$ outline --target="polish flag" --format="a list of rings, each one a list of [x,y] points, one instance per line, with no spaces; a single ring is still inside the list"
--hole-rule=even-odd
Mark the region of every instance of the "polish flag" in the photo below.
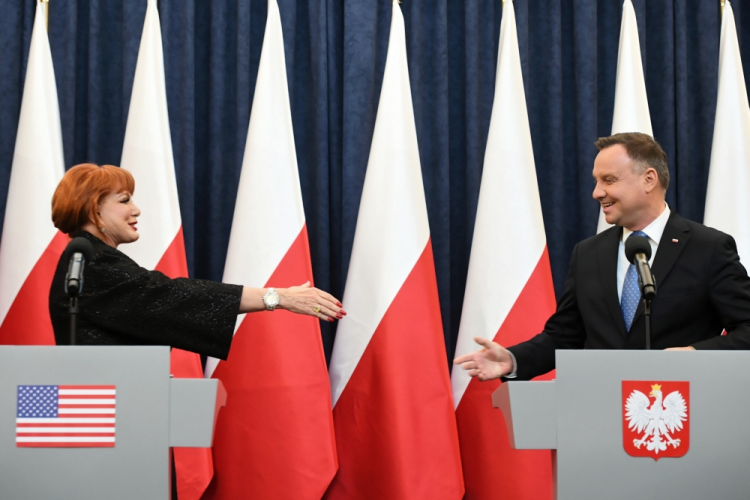
[[[638,29],[635,11],[631,0],[624,0],[619,45],[612,133],[640,132],[653,136],[640,50]],[[612,226],[606,222],[600,207],[597,234]]]
[[[50,207],[52,196],[65,171],[56,82],[46,28],[45,5],[39,2],[36,9],[13,159],[0,250],[0,344],[55,345],[55,340],[49,313],[49,290],[57,264],[69,240],[52,225]]]
[[[750,110],[732,7],[729,1],[724,4],[723,11],[719,59],[718,96],[705,209],[704,223],[734,236],[740,257],[746,268],[750,260],[750,202],[747,197],[750,192]]]
[[[187,277],[188,273],[176,181],[167,105],[161,32],[156,0],[148,0],[146,13],[135,74],[121,161],[121,167],[131,172],[136,184],[135,201],[142,213],[137,225],[142,238],[119,248],[141,266],[159,271],[172,278]],[[210,448],[174,448],[178,495],[181,500],[199,499],[213,475]],[[203,378],[200,355],[178,349],[171,349],[171,373],[176,377]]]
[[[239,316],[228,360],[208,359],[205,375],[222,380],[228,394],[226,407],[219,414],[213,448],[215,477],[203,499],[227,499],[251,498],[319,500],[338,469],[329,383],[318,318],[278,310]],[[268,15],[233,220],[223,281],[261,288],[272,286],[285,288],[312,281],[311,261],[298,170],[287,81],[281,20],[276,0],[268,0]]]
[[[519,51],[513,2],[505,2],[501,24],[494,100],[488,137],[465,293],[456,351],[457,357],[480,349],[473,339],[477,336],[491,339],[506,347],[526,340],[543,330],[545,322],[554,311],[556,306],[531,140]],[[499,380],[483,382],[471,378],[461,366],[455,366],[451,374],[466,490],[465,500],[481,500],[495,497],[536,500],[553,498],[551,451],[515,450],[511,448],[503,414],[492,406],[491,395],[501,385]],[[539,379],[552,379],[551,373]]]
[[[409,80],[403,17],[398,3],[394,1],[387,59],[343,302],[348,314],[339,324],[330,365],[335,425],[340,468],[325,496],[327,500],[352,499],[461,499],[464,491],[457,434],[442,327]]]

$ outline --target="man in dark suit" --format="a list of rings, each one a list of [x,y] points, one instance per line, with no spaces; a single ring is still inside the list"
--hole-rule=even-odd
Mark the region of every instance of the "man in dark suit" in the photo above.
[[[487,339],[474,338],[484,348],[454,360],[474,377],[484,380],[502,377],[526,380],[555,369],[555,349],[642,349],[645,345],[645,324],[635,272],[624,255],[624,242],[634,232],[647,238],[652,248],[651,264],[657,287],[657,294],[652,303],[651,346],[655,349],[750,349],[750,278],[740,262],[733,237],[683,218],[670,210],[664,201],[669,182],[666,155],[656,141],[646,134],[627,133],[599,139],[596,144],[600,151],[595,160],[593,174],[596,185],[592,195],[600,202],[606,221],[615,226],[579,243],[574,249],[564,289],[556,311],[546,323],[544,331],[531,339],[507,349]]]

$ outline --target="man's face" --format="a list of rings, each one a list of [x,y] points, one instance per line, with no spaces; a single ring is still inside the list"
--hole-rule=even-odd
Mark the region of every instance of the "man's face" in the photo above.
[[[624,146],[618,144],[601,150],[595,160],[593,172],[595,187],[592,194],[593,198],[600,202],[607,223],[625,227],[632,230],[640,230],[650,223],[648,212],[650,206],[649,187],[654,181],[655,171],[650,168],[641,173],[634,173],[635,164],[628,155]]]

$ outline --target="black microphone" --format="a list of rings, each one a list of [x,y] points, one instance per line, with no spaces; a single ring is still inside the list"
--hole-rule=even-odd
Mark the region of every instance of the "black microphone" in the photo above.
[[[651,245],[646,237],[636,235],[632,235],[625,241],[625,254],[628,261],[635,265],[639,278],[643,297],[649,300],[653,299],[656,294],[656,289],[651,271],[648,262],[652,253]]]
[[[77,296],[81,292],[83,285],[83,269],[86,261],[91,259],[93,252],[92,244],[85,237],[75,237],[68,245],[65,251],[65,255],[69,257],[69,265],[65,280],[65,292],[70,296]]]

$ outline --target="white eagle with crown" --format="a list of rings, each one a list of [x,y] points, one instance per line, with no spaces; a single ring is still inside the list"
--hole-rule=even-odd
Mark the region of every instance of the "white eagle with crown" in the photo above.
[[[660,384],[653,384],[649,396],[655,398],[653,405],[643,392],[634,390],[625,402],[626,418],[629,423],[628,428],[639,434],[643,432],[642,438],[633,440],[634,446],[639,449],[644,445],[651,451],[657,454],[661,451],[665,451],[669,445],[676,448],[680,445],[681,439],[674,439],[670,434],[683,429],[683,422],[687,420],[687,404],[680,391],[673,391],[664,398]]]

